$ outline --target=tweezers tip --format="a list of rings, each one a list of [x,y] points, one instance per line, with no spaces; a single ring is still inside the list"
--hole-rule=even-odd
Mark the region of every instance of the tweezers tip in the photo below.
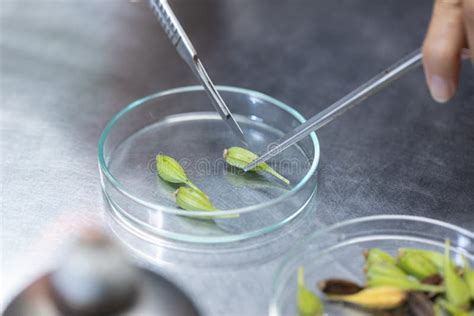
[[[244,170],[242,171],[247,172],[254,168],[253,163],[250,163],[242,169]]]
[[[240,135],[240,137],[239,137],[241,142],[245,147],[249,147],[249,145],[244,135],[242,135],[244,134]]]
[[[233,132],[245,146],[248,147],[248,144],[244,134],[240,126],[239,125],[232,116],[233,115],[228,115],[227,117],[227,121]]]

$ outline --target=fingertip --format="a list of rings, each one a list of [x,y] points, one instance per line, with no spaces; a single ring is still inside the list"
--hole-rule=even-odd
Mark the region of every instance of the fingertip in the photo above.
[[[430,93],[432,97],[436,102],[441,103],[446,103],[454,96],[456,88],[452,80],[448,80],[438,75],[434,75],[428,78],[428,82]]]
[[[439,103],[447,103],[455,94],[457,85],[460,63],[459,54],[455,45],[447,45],[436,39],[431,38],[427,38],[423,46],[423,64],[427,83],[431,95],[434,100]]]
[[[459,69],[459,57],[456,57],[456,53],[451,46],[430,45],[429,40],[423,47],[423,63],[425,74],[427,84],[431,95],[434,100],[439,103],[446,103],[455,95],[457,84],[457,80]]]

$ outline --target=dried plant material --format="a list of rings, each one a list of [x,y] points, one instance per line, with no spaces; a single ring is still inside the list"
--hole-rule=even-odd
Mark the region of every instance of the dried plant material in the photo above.
[[[410,312],[410,315],[417,316],[435,316],[433,308],[433,303],[428,297],[428,296],[422,293],[410,292],[408,295],[407,304],[408,302],[408,308]]]
[[[406,293],[402,290],[398,288],[394,287],[384,286],[379,287],[367,288],[354,294],[348,295],[328,295],[329,300],[344,302],[353,304],[367,308],[372,309],[390,309],[395,308],[403,304],[406,298]]]
[[[364,288],[353,282],[341,279],[329,279],[319,282],[318,285],[320,291],[327,295],[343,295],[354,294],[362,290]]]

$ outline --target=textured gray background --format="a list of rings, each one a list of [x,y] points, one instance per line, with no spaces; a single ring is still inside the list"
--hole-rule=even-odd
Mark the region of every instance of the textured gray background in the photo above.
[[[101,224],[103,207],[97,167],[96,144],[102,129],[111,116],[131,101],[157,91],[195,83],[194,78],[168,42],[144,1],[98,0],[0,0],[1,58],[1,209],[2,302],[6,302],[26,284],[52,266],[66,243],[82,226]],[[420,45],[429,19],[431,1],[319,0],[214,0],[177,0],[171,2],[216,83],[258,90],[293,105],[306,116],[314,114],[386,66]],[[320,131],[321,152],[318,221],[327,224],[365,215],[388,213],[420,215],[447,221],[474,231],[474,71],[467,61],[463,68],[460,89],[453,101],[446,105],[437,105],[430,99],[421,70],[415,71]],[[204,271],[170,274],[197,302],[206,315],[260,315],[265,314],[275,261],[268,264],[222,273]]]

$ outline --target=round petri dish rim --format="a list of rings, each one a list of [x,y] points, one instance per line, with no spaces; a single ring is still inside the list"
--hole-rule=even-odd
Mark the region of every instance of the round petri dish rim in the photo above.
[[[191,213],[188,211],[148,202],[141,199],[128,192],[125,186],[118,181],[109,170],[104,155],[104,145],[109,133],[116,123],[124,117],[128,112],[141,105],[147,102],[157,98],[169,95],[200,91],[204,91],[204,87],[195,85],[170,89],[153,94],[133,102],[117,113],[106,125],[99,139],[98,148],[98,159],[100,171],[113,185],[116,189],[129,198],[138,203],[153,210],[171,214],[192,217],[209,216],[209,213],[205,211],[194,211]],[[308,171],[298,184],[297,184],[288,191],[277,198],[264,202],[245,207],[233,209],[214,211],[213,216],[248,213],[272,206],[290,197],[300,191],[312,176],[314,176],[319,163],[320,153],[319,140],[314,132],[309,135],[313,143],[314,151],[314,159]],[[243,88],[227,86],[215,86],[219,91],[223,91],[242,94],[265,100],[285,111],[297,119],[300,123],[304,123],[306,120],[299,112],[290,106],[274,98],[260,92]]]
[[[281,286],[282,281],[286,276],[285,272],[289,266],[301,259],[305,249],[319,239],[327,235],[347,227],[366,223],[384,221],[403,221],[427,224],[440,227],[457,233],[474,241],[474,233],[459,226],[435,219],[425,217],[408,215],[390,215],[376,215],[357,218],[344,221],[327,227],[317,231],[299,241],[281,260],[278,267],[275,272],[272,282],[271,298],[269,305],[269,316],[279,315],[277,299]],[[329,247],[324,247],[319,253],[320,255],[329,253],[342,243],[346,247],[349,240],[344,240],[347,236],[343,235],[343,240],[339,240],[337,244],[334,244]],[[376,235],[368,235],[358,236],[357,239],[363,238],[367,239]],[[390,238],[396,237],[409,236],[408,231],[406,234],[398,236],[390,235]],[[415,231],[411,235],[416,236]]]

